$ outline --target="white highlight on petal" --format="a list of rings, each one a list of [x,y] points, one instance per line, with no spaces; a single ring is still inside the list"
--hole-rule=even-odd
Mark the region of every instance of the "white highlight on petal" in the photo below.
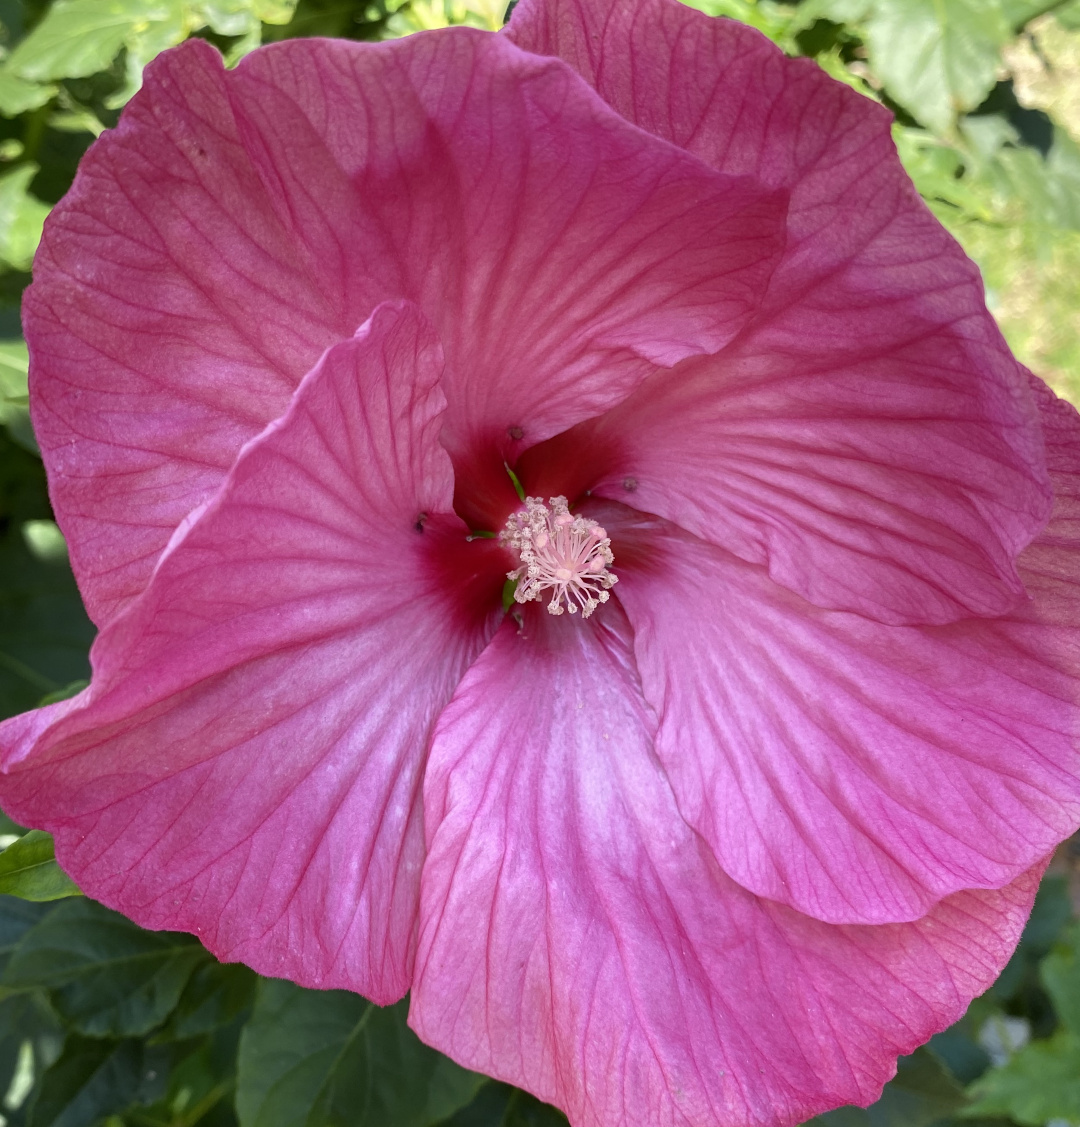
[[[547,506],[540,498],[526,497],[524,509],[512,515],[499,536],[500,542],[518,551],[522,566],[508,574],[508,578],[518,581],[513,598],[520,603],[541,599],[545,591],[552,591],[548,612],[560,616],[566,608],[573,615],[580,609],[583,618],[588,618],[598,605],[609,600],[608,589],[617,582],[617,576],[608,570],[614,559],[605,529],[595,521],[570,514],[566,497],[551,497]]]

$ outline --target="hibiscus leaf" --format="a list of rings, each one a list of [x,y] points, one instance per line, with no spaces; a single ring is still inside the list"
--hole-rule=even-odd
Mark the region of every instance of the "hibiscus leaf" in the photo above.
[[[1031,1042],[1001,1067],[990,1070],[968,1089],[975,1101],[965,1110],[971,1115],[1006,1115],[1021,1124],[1038,1127],[1056,1118],[1076,1123],[1080,1119],[1080,1037],[1064,1029],[1050,1039]]]
[[[472,1102],[442,1123],[438,1127],[567,1127],[566,1117],[555,1108],[536,1099],[524,1091],[499,1082],[492,1081],[483,1085]]]
[[[1011,29],[998,0],[875,0],[866,28],[871,65],[890,95],[922,123],[941,135],[952,131],[957,114],[977,107],[995,84],[1001,49],[1011,36]]]
[[[27,1127],[82,1127],[100,1122],[107,1115],[123,1112],[133,1105],[150,1103],[160,1095],[166,1081],[168,1058],[162,1050],[147,1049],[137,1040],[105,1040],[72,1035],[67,1038],[61,1056],[44,1072],[29,1111]]]
[[[253,1005],[258,976],[243,964],[223,964],[213,961],[199,966],[186,985],[178,1003],[163,1029],[155,1034],[155,1042],[170,1039],[182,1040],[207,1034],[234,1021]]]
[[[0,980],[0,984],[11,989],[47,989],[53,1005],[61,1017],[86,1036],[136,1036],[146,1033],[162,1022],[175,1007],[183,989],[197,965],[209,957],[193,937],[176,933],[144,931],[121,915],[89,900],[70,900],[25,934]]]
[[[0,537],[0,715],[6,716],[35,707],[44,694],[53,693],[88,676],[87,650],[95,632],[86,616],[67,559],[38,554],[43,543],[32,544],[23,534],[23,526],[31,522],[17,520],[24,503],[16,496],[7,504],[0,498],[0,509],[11,521],[7,535]],[[27,452],[13,448],[0,433],[0,491],[28,492],[34,483],[24,480],[25,461],[40,475],[41,463]]]
[[[60,1048],[63,1032],[43,995],[33,993],[13,995],[0,1000],[0,1092],[5,1093],[3,1111],[10,1127],[20,1127],[24,1120],[25,1105],[33,1090],[35,1076],[40,1074],[55,1057]]]
[[[0,895],[0,976],[6,967],[11,956],[27,932],[49,915],[57,906],[53,903],[25,901],[11,896]]]
[[[418,1040],[405,1023],[405,1002],[383,1009],[345,991],[311,991],[282,980],[261,980],[253,1014],[241,1038],[236,1104],[241,1127],[326,1127],[347,1123],[351,1127],[422,1127],[439,1122],[470,1101],[485,1078],[466,1071]]]
[[[32,829],[6,848],[0,855],[0,892],[31,901],[48,901],[81,895],[80,890],[55,861],[53,839],[50,834]]]

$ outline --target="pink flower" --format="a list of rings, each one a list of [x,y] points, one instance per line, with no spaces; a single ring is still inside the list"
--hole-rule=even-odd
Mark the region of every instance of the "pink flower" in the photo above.
[[[53,831],[62,863],[87,892],[149,927],[193,930],[214,953],[308,985],[349,987],[385,1004],[411,990],[411,1022],[423,1038],[465,1064],[522,1085],[565,1109],[577,1127],[788,1123],[843,1102],[869,1103],[903,1054],[955,1019],[1000,970],[1018,936],[1047,854],[1078,825],[1080,420],[1013,361],[983,306],[978,273],[920,203],[894,156],[886,112],[744,28],[662,0],[522,0],[506,35],[454,30],[379,45],[295,40],[254,53],[231,72],[197,40],[161,56],[116,131],[99,140],[49,224],[26,305],[35,422],[81,589],[101,628],[86,693],[6,723],[0,801],[18,820]],[[508,571],[528,600],[504,616],[500,594]],[[537,501],[521,506],[504,461]]]

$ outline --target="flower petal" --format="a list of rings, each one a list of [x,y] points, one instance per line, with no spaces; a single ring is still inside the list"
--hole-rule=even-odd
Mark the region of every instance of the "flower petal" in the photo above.
[[[721,347],[745,324],[781,251],[787,194],[714,172],[695,158],[621,120],[564,63],[529,56],[499,36],[458,29],[379,45],[296,40],[253,53],[228,73],[206,43],[190,42],[156,60],[116,135],[105,135],[87,159],[73,192],[51,218],[27,307],[37,424],[77,574],[94,613],[104,619],[142,587],[173,527],[216,488],[240,446],[280,412],[296,383],[326,346],[351,334],[380,299],[414,299],[432,320],[448,355],[446,441],[459,460],[486,443],[504,491],[513,499],[501,459],[615,403],[653,366]]]
[[[721,356],[655,377],[596,425],[585,424],[564,449],[564,460],[586,459],[597,443],[614,448],[617,456],[584,486],[664,517],[754,563],[767,563],[773,578],[818,605],[856,611],[890,623],[937,623],[1005,612],[1022,594],[1013,561],[1047,519],[1050,504],[1037,421],[1022,373],[985,309],[979,272],[919,200],[894,151],[886,110],[829,78],[809,60],[788,60],[758,33],[733,21],[709,18],[672,0],[521,0],[508,31],[523,48],[566,58],[622,115],[728,173],[756,175],[765,186],[791,191],[787,249],[753,325]]]
[[[94,680],[80,700],[56,706],[45,728],[32,713],[1,728],[5,752],[0,801],[16,817],[54,832],[59,860],[85,891],[147,927],[192,930],[218,955],[312,986],[346,986],[385,1003],[404,994],[410,981],[419,875],[423,854],[420,781],[429,728],[494,625],[476,605],[497,606],[502,566],[486,544],[465,544],[463,523],[450,511],[452,468],[438,440],[445,400],[438,386],[442,354],[414,308],[383,304],[356,338],[333,347],[302,383],[286,415],[246,447],[216,498],[168,548],[146,592],[104,630],[93,650]]]
[[[959,893],[916,923],[876,927],[832,927],[752,896],[722,874],[701,839],[682,821],[650,746],[655,720],[635,683],[627,624],[614,600],[585,623],[528,608],[523,637],[508,622],[467,674],[436,728],[425,784],[425,818],[429,849],[422,884],[421,930],[409,1020],[421,1037],[468,1066],[521,1085],[564,1109],[576,1127],[692,1127],[799,1122],[830,1106],[873,1101],[894,1069],[895,1059],[961,1015],[969,999],[990,984],[1017,940],[1037,883],[1037,871],[998,891]]]
[[[636,652],[646,696],[662,717],[656,743],[684,817],[708,840],[724,870],[746,888],[826,921],[875,923],[916,919],[942,898],[963,888],[997,887],[1016,877],[1074,831],[1080,818],[1080,757],[1075,738],[1080,722],[1080,419],[1043,388],[1047,436],[1058,505],[1054,519],[1019,561],[1030,599],[1001,620],[966,620],[943,627],[890,627],[850,613],[819,610],[770,580],[764,571],[653,517],[621,523],[616,511],[596,513],[610,533],[620,572],[619,596],[634,626]]]

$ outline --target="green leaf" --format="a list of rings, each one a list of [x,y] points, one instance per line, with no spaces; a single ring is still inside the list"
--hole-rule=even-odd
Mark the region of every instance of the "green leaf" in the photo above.
[[[261,980],[254,1011],[241,1039],[236,1106],[242,1127],[429,1127],[470,1102],[485,1078],[466,1071],[421,1042],[406,1026],[406,1003],[380,1009],[354,993],[306,990],[286,981]]]
[[[24,340],[0,340],[0,424],[4,425],[13,439],[21,446],[33,453],[39,453],[30,421],[28,402],[28,351]]]
[[[85,77],[107,69],[129,40],[152,29],[154,24],[165,24],[178,34],[173,43],[185,37],[182,8],[178,0],[56,0],[33,31],[19,43],[6,62],[6,69],[20,78],[41,82],[65,78]]]
[[[31,901],[48,901],[81,895],[80,890],[55,861],[52,835],[32,829],[0,853],[0,892]]]
[[[810,27],[819,19],[825,19],[837,24],[858,25],[872,13],[874,0],[803,0],[796,10],[793,25],[794,30],[801,30]]]
[[[1040,964],[1039,971],[1042,982],[1051,998],[1057,1015],[1062,1024],[1074,1034],[1080,1036],[1080,942],[1080,923],[1074,922],[1061,938],[1061,942]]]
[[[1028,22],[1052,9],[1060,4],[1061,0],[1001,0],[1002,11],[1011,27],[1017,31],[1023,28]]]
[[[1067,3],[1054,9],[1054,15],[1057,21],[1065,28],[1071,30],[1080,30],[1080,0],[1072,0],[1071,4]]]
[[[56,92],[57,88],[50,84],[44,85],[26,80],[13,72],[4,64],[0,69],[0,113],[10,118],[36,108],[47,103]]]
[[[63,1038],[63,1031],[42,994],[15,994],[0,1000],[0,1092],[4,1092],[3,1115],[13,1127],[23,1121],[24,1105],[32,1093],[35,1079],[58,1055]]]
[[[1033,1041],[1017,1053],[1002,1067],[991,1069],[968,1089],[973,1101],[964,1111],[964,1117],[1005,1115],[1028,1127],[1041,1127],[1051,1119],[1080,1120],[1080,1037],[1068,1031],[1061,1031],[1048,1040]]]
[[[1011,37],[1011,28],[1000,7],[1000,0],[876,0],[865,28],[871,66],[891,96],[924,125],[940,135],[951,134],[958,114],[978,106],[995,84],[1001,49]]]
[[[87,652],[95,630],[86,616],[68,563],[62,559],[48,559],[35,555],[21,532],[21,524],[12,522],[6,536],[0,536],[0,714],[6,716],[35,707],[45,694],[53,693],[89,676]],[[3,437],[0,433],[0,472],[3,468]],[[16,451],[29,462],[32,456],[22,451]],[[40,473],[41,462],[33,458],[35,466]]]
[[[71,900],[60,906],[24,936],[0,980],[8,989],[49,989],[54,1007],[63,1018],[87,1036],[139,1036],[161,1024],[173,1009],[196,966],[210,957],[193,937],[176,933],[144,931],[126,918],[89,900]]]
[[[69,1035],[60,1056],[44,1074],[29,1112],[28,1127],[90,1127],[111,1113],[123,1112],[133,1105],[149,1103],[160,1096],[167,1076],[167,1061],[162,1053],[144,1049],[140,1042],[132,1040],[101,1040]]]
[[[40,240],[44,221],[50,210],[49,206],[31,196],[27,188],[39,169],[37,164],[24,164],[0,177],[0,261],[17,270],[28,270]]]
[[[155,1035],[155,1040],[175,1039],[180,1040],[204,1035],[230,1023],[251,1007],[254,1001],[258,976],[246,966],[239,964],[223,964],[213,961],[198,967],[185,987],[177,1006],[163,1029]]]
[[[448,1119],[442,1122],[438,1127],[568,1127],[568,1121],[562,1113],[550,1105],[545,1104],[523,1091],[502,1083],[492,1081],[483,1085],[473,1101]]]
[[[14,897],[0,895],[0,976],[6,967],[13,953],[27,932],[56,910],[56,904],[49,902],[34,902],[24,901]]]

